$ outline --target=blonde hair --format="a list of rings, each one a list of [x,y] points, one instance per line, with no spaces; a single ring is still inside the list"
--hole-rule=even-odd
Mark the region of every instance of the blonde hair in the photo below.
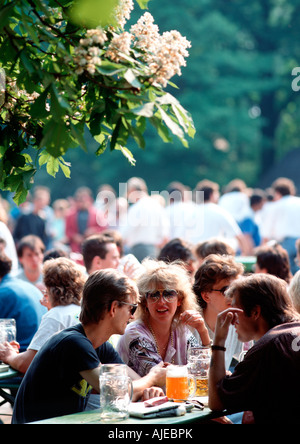
[[[184,267],[184,262],[176,261],[169,263],[156,260],[147,259],[143,261],[144,273],[138,278],[137,283],[140,295],[140,301],[137,313],[137,317],[144,321],[148,319],[149,313],[147,308],[146,293],[150,291],[155,291],[159,286],[168,289],[175,289],[178,293],[178,300],[182,303],[178,307],[173,320],[178,320],[180,314],[187,310],[194,310],[201,311],[201,309],[197,302],[197,298],[192,288],[190,277]]]

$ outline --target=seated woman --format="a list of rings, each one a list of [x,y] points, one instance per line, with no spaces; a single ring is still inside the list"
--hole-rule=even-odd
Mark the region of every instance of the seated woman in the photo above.
[[[146,270],[137,281],[140,297],[136,320],[130,323],[127,327],[125,333],[120,339],[117,345],[117,349],[123,361],[141,376],[146,375],[152,367],[162,361],[177,364],[187,364],[187,350],[190,345],[199,345],[192,332],[196,328],[203,345],[210,345],[209,335],[194,293],[193,294],[190,278],[183,265],[174,262],[169,264],[162,261],[146,260],[142,262]]]
[[[18,342],[0,344],[0,360],[8,364],[13,368],[22,373],[26,372],[35,355],[42,346],[53,334],[78,323],[79,319],[81,296],[86,277],[81,267],[72,260],[62,257],[57,259],[51,259],[45,262],[43,269],[43,278],[46,289],[45,298],[49,300],[45,303],[50,310],[43,316],[38,329],[26,351],[18,354]]]

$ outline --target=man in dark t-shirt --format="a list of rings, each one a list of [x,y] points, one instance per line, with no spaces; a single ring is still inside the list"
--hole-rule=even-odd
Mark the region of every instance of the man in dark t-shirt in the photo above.
[[[134,314],[138,293],[135,283],[114,269],[98,270],[88,278],[83,291],[82,306],[80,317],[81,324],[66,329],[51,337],[36,355],[25,375],[18,391],[14,406],[12,423],[24,423],[84,411],[92,387],[99,392],[99,370],[102,363],[123,363],[116,351],[107,341],[112,334],[123,334],[127,324]],[[158,387],[152,388],[156,385],[162,387],[165,383],[165,375],[166,369],[157,365],[153,372],[142,378],[128,368],[128,374],[133,380],[133,402],[142,397],[163,395],[163,391]]]
[[[299,422],[300,412],[300,378],[300,317],[294,308],[287,292],[286,282],[274,276],[267,274],[255,274],[240,279],[231,284],[226,294],[232,301],[232,307],[226,310],[218,315],[212,352],[212,358],[209,376],[209,407],[213,410],[219,410],[228,409],[238,411],[252,411],[255,424],[295,424]],[[237,365],[232,375],[226,376],[224,361],[225,341],[230,323],[235,325],[239,340],[246,342],[254,339],[255,343],[247,353],[243,361]]]

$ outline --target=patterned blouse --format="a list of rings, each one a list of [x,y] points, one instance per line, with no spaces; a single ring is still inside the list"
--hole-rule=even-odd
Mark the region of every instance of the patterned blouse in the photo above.
[[[120,337],[117,346],[117,350],[123,361],[137,373],[142,377],[149,373],[150,369],[163,360],[158,352],[155,340],[147,325],[142,320],[136,320],[128,325],[124,335]],[[177,323],[172,330],[164,361],[179,365],[183,365],[187,364],[187,351],[190,346],[195,346],[200,345],[188,327],[182,324]]]

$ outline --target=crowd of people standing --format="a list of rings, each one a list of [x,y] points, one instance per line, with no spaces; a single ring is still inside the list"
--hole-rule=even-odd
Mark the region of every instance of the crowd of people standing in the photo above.
[[[223,359],[218,356],[221,371],[212,372],[211,385],[219,384],[243,350],[243,341],[251,345],[279,324],[296,322],[284,334],[298,329],[300,238],[300,201],[292,181],[286,178],[277,179],[268,190],[249,189],[242,180],[231,181],[220,196],[220,185],[209,180],[201,180],[193,190],[178,182],[172,182],[164,192],[150,193],[143,178],[133,177],[125,184],[125,195],[120,196],[108,185],[100,186],[96,198],[88,187],[80,187],[70,199],[59,199],[51,203],[51,193],[47,187],[37,186],[26,202],[18,207],[11,206],[2,198],[0,217],[0,318],[15,318],[17,325],[17,342],[0,344],[0,358],[24,375],[14,411],[13,422],[25,422],[84,409],[99,407],[99,396],[90,395],[90,390],[99,391],[96,369],[100,362],[125,362],[135,383],[134,400],[164,393],[165,363],[186,364],[188,348],[197,345],[211,346],[214,353],[225,351]],[[275,295],[276,279],[282,295],[272,302],[283,307],[287,314],[272,324],[266,314],[260,309],[258,322],[251,309],[247,317],[253,317],[251,334],[238,334],[233,325],[246,304],[240,295],[247,287],[238,284],[246,272],[237,257],[254,257],[256,262],[251,274],[260,276],[260,288],[265,285],[269,294]],[[58,409],[50,389],[45,396],[49,405],[44,410],[38,407],[45,403],[36,385],[42,367],[43,372],[52,371],[53,385],[64,387],[71,374],[68,359],[77,370],[72,372],[72,383],[83,378],[88,383],[80,402],[74,396]],[[263,421],[261,410],[240,384],[236,387],[233,383],[235,406],[239,406],[239,398],[243,395],[242,410],[253,410],[256,421]],[[231,391],[230,382],[220,385],[220,391],[211,390],[211,408],[227,407],[227,397],[221,390]],[[53,368],[48,365],[51,347],[55,347],[54,362],[63,362],[67,370],[53,375]],[[300,361],[289,354],[287,364],[294,366],[290,373],[292,382]],[[78,352],[78,364],[65,348],[65,343]],[[56,339],[49,346],[48,341],[57,331]],[[272,359],[278,360],[278,353],[273,351]],[[240,380],[244,382],[245,374],[241,372]],[[256,308],[264,304],[258,299]],[[258,279],[248,291],[252,292]]]

